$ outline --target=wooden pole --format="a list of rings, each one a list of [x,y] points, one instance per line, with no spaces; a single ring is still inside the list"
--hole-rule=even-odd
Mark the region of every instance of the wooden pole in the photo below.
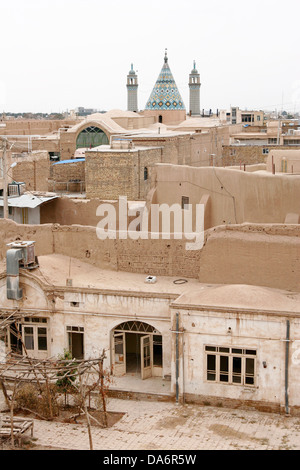
[[[10,402],[10,412],[11,430],[11,443],[14,448],[14,418],[14,401],[17,384],[17,382],[15,379],[14,386],[14,387]]]
[[[103,361],[102,359],[99,363],[100,384],[100,391],[102,398],[103,409],[104,417],[104,422],[106,428],[108,424],[107,416],[106,403],[106,398],[104,390],[104,384],[103,365]]]
[[[89,415],[87,408],[86,402],[86,398],[84,393],[82,379],[81,374],[79,374],[80,386],[80,392],[83,402],[84,410],[86,417],[87,421],[88,433],[89,438],[90,450],[93,450],[93,444],[92,437],[90,420]]]
[[[46,390],[48,402],[49,408],[50,419],[53,420],[53,413],[52,404],[51,395],[50,391],[48,378],[47,373],[44,366],[45,381],[46,385]]]

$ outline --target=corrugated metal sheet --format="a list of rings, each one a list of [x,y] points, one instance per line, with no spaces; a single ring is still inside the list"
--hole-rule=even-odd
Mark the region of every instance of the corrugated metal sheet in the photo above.
[[[8,206],[10,207],[27,208],[35,208],[44,203],[57,198],[59,196],[48,196],[50,197],[42,196],[37,196],[33,195],[23,194],[23,195],[15,197],[9,197],[8,200]],[[3,199],[0,199],[0,207],[3,207],[4,204]]]

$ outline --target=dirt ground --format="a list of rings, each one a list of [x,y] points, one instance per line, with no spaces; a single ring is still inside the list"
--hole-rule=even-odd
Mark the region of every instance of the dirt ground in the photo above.
[[[111,411],[106,413],[107,422],[105,425],[105,415],[103,411],[98,411],[94,409],[88,409],[89,413],[91,416],[91,421],[90,419],[91,426],[95,426],[106,427],[110,428],[116,423],[124,416],[124,412],[113,412]],[[86,417],[84,413],[78,414],[77,408],[73,407],[68,407],[64,409],[60,409],[58,417],[56,416],[51,420],[45,420],[48,421],[60,423],[73,423],[78,424],[87,425],[87,421]],[[14,416],[24,417],[32,419],[42,419],[33,413],[21,410],[15,410]]]

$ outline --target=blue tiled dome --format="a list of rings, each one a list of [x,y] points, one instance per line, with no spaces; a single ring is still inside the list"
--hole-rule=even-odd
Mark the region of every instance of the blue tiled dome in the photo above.
[[[146,104],[145,110],[185,110],[185,106],[181,97],[169,66],[167,54],[165,54],[164,63],[160,73],[150,96]]]

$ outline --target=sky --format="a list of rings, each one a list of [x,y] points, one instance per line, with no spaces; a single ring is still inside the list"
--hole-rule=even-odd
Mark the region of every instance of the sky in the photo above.
[[[80,106],[102,110],[119,109],[126,110],[127,104],[126,78],[132,63],[138,75],[138,106],[140,110],[144,109],[163,64],[164,54],[167,47],[170,68],[187,109],[189,105],[188,76],[195,60],[201,80],[200,109],[228,109],[232,106],[238,106],[243,109],[285,110],[289,112],[300,111],[300,66],[299,30],[300,0],[284,2],[277,0],[184,0],[25,0],[15,0],[11,2],[0,0],[1,33],[0,40],[0,112],[63,112]]]

